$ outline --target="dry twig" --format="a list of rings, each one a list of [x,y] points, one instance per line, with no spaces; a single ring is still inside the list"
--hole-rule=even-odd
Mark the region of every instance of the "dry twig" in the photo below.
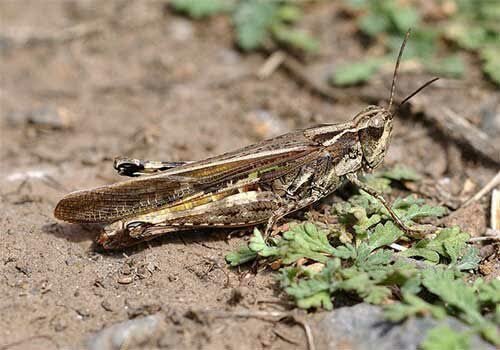
[[[60,43],[79,39],[93,35],[94,35],[104,30],[104,20],[97,20],[95,21],[83,23],[60,30],[50,31],[41,31],[35,28],[13,28],[0,34],[15,45],[20,47],[45,43]]]
[[[346,94],[340,91],[336,91],[325,84],[321,82],[315,80],[310,77],[306,72],[302,64],[297,60],[289,55],[286,55],[282,65],[293,77],[296,80],[300,83],[305,85],[310,91],[321,96],[322,97],[334,100],[338,100],[340,99],[347,98]]]
[[[492,230],[500,230],[500,190],[494,189],[493,190],[491,200],[491,206],[490,225]]]
[[[257,73],[257,77],[260,79],[265,79],[272,75],[279,67],[283,62],[286,58],[286,54],[282,51],[278,50],[271,54],[268,58],[260,68]]]
[[[430,121],[443,133],[459,143],[465,145],[471,149],[476,153],[496,164],[500,164],[500,150],[496,145],[492,144],[488,136],[483,132],[477,128],[464,118],[445,106],[425,110],[425,118]]]
[[[463,203],[462,206],[463,207],[470,205],[470,204],[479,200],[485,195],[495,188],[495,187],[500,186],[500,170],[488,183],[473,196]]]
[[[473,242],[490,241],[500,241],[500,235],[496,235],[498,236],[487,236],[473,237],[469,239],[469,242]]]

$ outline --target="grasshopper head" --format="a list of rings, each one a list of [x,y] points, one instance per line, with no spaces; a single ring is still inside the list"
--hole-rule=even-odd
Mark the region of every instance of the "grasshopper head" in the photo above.
[[[377,106],[369,106],[355,117],[354,122],[358,131],[358,135],[360,142],[363,155],[363,163],[367,169],[372,169],[376,167],[381,163],[385,156],[386,151],[389,145],[392,129],[392,114],[385,108]]]
[[[401,46],[399,52],[394,70],[391,86],[390,95],[389,106],[385,108],[377,106],[369,106],[355,117],[353,121],[358,131],[358,135],[363,155],[363,164],[366,169],[370,170],[376,167],[381,163],[385,156],[386,151],[389,145],[392,129],[393,115],[397,112],[392,109],[396,87],[396,82],[398,70],[403,52],[407,41],[410,34],[410,30],[408,30]],[[427,82],[403,100],[399,106],[401,106],[423,89],[437,80],[439,78],[435,78]]]
[[[369,106],[356,116],[353,121],[358,131],[358,135],[363,155],[363,164],[366,169],[370,170],[376,167],[381,163],[385,156],[386,151],[389,145],[393,123],[393,115],[397,112],[392,109],[395,95],[397,74],[402,55],[410,33],[409,29],[400,48],[394,71],[391,86],[389,104],[387,108],[376,106]],[[439,79],[435,77],[424,84],[404,99],[399,105],[399,107],[405,103],[414,96],[426,87]]]

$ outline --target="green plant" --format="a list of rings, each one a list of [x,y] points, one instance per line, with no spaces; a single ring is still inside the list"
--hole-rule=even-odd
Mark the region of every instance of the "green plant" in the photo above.
[[[196,19],[220,14],[229,13],[232,19],[235,31],[235,40],[239,47],[246,51],[258,49],[269,43],[274,43],[279,46],[291,48],[306,53],[315,53],[319,48],[319,43],[305,31],[293,27],[302,16],[302,10],[301,3],[289,0],[173,0],[171,6],[175,10]]]
[[[312,222],[293,224],[281,235],[266,241],[256,228],[248,245],[225,257],[232,267],[254,259],[265,259],[282,264],[277,278],[284,292],[301,308],[333,309],[333,300],[341,294],[365,302],[385,305],[386,318],[396,323],[409,317],[428,315],[441,320],[447,315],[454,316],[471,326],[471,333],[477,332],[493,344],[500,344],[497,326],[500,315],[499,307],[500,283],[497,279],[488,283],[478,278],[475,283],[467,283],[468,271],[475,269],[480,261],[477,249],[468,244],[469,235],[456,227],[439,229],[434,236],[419,240],[411,238],[398,228],[381,204],[364,191],[351,195],[348,199],[333,206],[332,211],[339,219],[339,225],[322,230]],[[446,211],[443,207],[430,205],[414,195],[394,200],[392,208],[407,224],[412,225],[422,219],[429,220],[443,215]],[[392,190],[390,184],[399,181],[416,181],[421,177],[409,169],[399,167],[365,177],[364,181],[389,194]],[[421,346],[425,349],[436,349],[446,345],[451,349],[468,344],[467,339],[451,330],[441,327],[430,332]],[[437,337],[437,331],[443,331],[443,338]],[[423,259],[419,263],[411,258]],[[398,289],[401,297],[394,293]],[[349,231],[350,235],[341,234]],[[402,252],[400,247],[407,247]]]
[[[388,53],[385,57],[365,59],[341,66],[330,76],[330,82],[336,85],[351,85],[369,80],[378,70],[383,63],[393,62],[395,55],[399,48],[401,40],[408,28],[413,28],[412,38],[405,52],[405,57],[419,62],[425,70],[432,73],[455,78],[461,77],[465,71],[465,64],[457,49],[463,49],[476,53],[482,61],[483,72],[496,84],[500,86],[500,4],[494,1],[484,0],[473,1],[465,0],[454,0],[456,10],[440,21],[424,20],[423,15],[416,3],[391,0],[346,0],[346,3],[358,12],[357,23],[359,30],[369,37],[383,43]],[[443,39],[454,42],[455,46],[449,46],[445,52],[452,52],[444,55],[438,44],[443,43]]]

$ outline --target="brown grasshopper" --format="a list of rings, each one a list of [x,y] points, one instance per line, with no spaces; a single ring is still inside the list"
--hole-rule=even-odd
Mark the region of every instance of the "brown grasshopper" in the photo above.
[[[210,227],[242,227],[265,223],[267,234],[279,219],[292,212],[310,205],[339,188],[344,181],[348,180],[381,201],[397,224],[406,231],[410,231],[391,209],[382,196],[358,179],[358,173],[372,170],[382,162],[390,142],[393,120],[392,109],[399,63],[410,32],[408,32],[401,46],[394,71],[388,108],[369,106],[355,116],[352,121],[338,124],[326,124],[292,132],[242,148],[238,150],[196,162],[162,162],[120,158],[115,160],[114,166],[120,175],[140,177],[131,180],[93,189],[73,192],[65,196],[55,207],[55,217],[71,223],[102,223],[107,225],[97,241],[107,249],[120,248],[155,238],[164,233]],[[403,103],[435,80],[434,78],[405,99]]]

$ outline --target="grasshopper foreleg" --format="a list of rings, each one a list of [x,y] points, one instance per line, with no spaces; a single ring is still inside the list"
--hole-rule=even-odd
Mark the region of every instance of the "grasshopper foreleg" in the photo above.
[[[350,173],[346,175],[346,176],[349,181],[370,195],[378,200],[385,208],[388,212],[391,217],[398,226],[405,232],[409,234],[420,234],[424,233],[429,230],[424,227],[410,227],[405,224],[392,209],[383,196],[376,190],[359,180],[359,179],[355,173]]]

